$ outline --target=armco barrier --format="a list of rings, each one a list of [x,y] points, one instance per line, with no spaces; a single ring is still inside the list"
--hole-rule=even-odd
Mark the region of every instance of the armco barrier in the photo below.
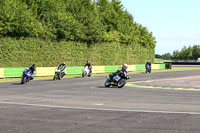
[[[0,68],[0,78],[15,77],[21,77],[22,74],[25,68]],[[93,66],[92,72],[95,73],[109,73],[117,71],[121,66],[117,65],[115,66]],[[37,67],[35,76],[49,76],[54,75],[54,74],[56,67]],[[83,66],[77,66],[75,67],[67,67],[66,69],[66,73],[70,75],[73,74],[82,74],[82,72]],[[145,70],[145,64],[140,64],[138,65],[129,65],[128,67],[128,71],[132,71]],[[165,64],[152,64],[152,69],[165,69]]]
[[[54,75],[55,73],[55,71],[56,67],[37,67],[35,76],[45,76]]]
[[[162,70],[166,69],[165,66],[165,64],[159,64],[160,66],[161,71]]]
[[[143,70],[145,70],[145,64],[138,64],[140,65],[136,65],[136,71]]]
[[[82,74],[82,71],[83,67],[67,67],[66,69],[66,73],[69,74]]]
[[[160,69],[160,64],[152,64],[152,69]]]
[[[115,70],[119,69],[120,66],[105,66],[105,72],[107,73],[117,71]]]
[[[4,78],[4,68],[0,68],[0,78]]]
[[[105,73],[105,66],[93,66],[92,71],[92,73]]]
[[[128,67],[128,71],[136,71],[136,65],[129,65]]]

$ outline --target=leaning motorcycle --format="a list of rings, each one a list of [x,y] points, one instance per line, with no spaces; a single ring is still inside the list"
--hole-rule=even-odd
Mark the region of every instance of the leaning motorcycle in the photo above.
[[[151,73],[151,69],[150,65],[146,65],[146,73],[149,73],[147,72]]]
[[[55,76],[54,74],[53,80],[61,80],[61,78],[65,75],[62,74],[61,70],[57,69],[55,71]]]
[[[21,84],[23,84],[29,82],[31,78],[31,74],[28,72],[24,71],[21,78]]]
[[[91,76],[90,69],[89,71],[88,67],[84,67],[86,68],[83,68],[82,75],[82,77],[86,77],[86,76],[90,77]]]
[[[121,88],[126,84],[126,80],[129,79],[130,79],[130,75],[125,73],[124,72],[123,76],[119,76],[122,74],[119,74],[115,75],[111,80],[109,76],[107,76],[107,79],[104,84],[106,88],[107,87],[110,87],[111,85],[114,86],[118,86],[116,87]]]

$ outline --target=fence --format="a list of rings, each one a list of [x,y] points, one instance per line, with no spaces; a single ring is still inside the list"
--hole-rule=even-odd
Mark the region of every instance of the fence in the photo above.
[[[0,68],[0,78],[18,77],[21,77],[22,74],[25,68],[26,67],[23,67],[19,68]],[[121,66],[117,65],[119,66],[93,66],[93,73],[109,73],[114,72]],[[54,74],[56,67],[37,67],[35,76],[49,76],[54,75]],[[84,68],[80,66],[77,66],[73,67],[67,67],[66,69],[66,73],[70,75],[75,74],[82,74],[82,69]],[[136,71],[145,70],[145,64],[139,64],[137,65],[129,65],[128,67],[128,71]],[[165,69],[165,64],[152,64],[152,69]]]

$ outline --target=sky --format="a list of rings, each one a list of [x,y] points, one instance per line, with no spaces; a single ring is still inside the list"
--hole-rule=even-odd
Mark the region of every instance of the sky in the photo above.
[[[187,46],[200,45],[200,0],[121,0],[121,2],[126,10],[134,17],[134,21],[141,24],[145,27],[147,27],[148,31],[153,33],[153,35],[156,39],[156,44],[155,53],[161,55],[167,53],[173,53],[173,51],[178,50],[180,51],[184,46]]]

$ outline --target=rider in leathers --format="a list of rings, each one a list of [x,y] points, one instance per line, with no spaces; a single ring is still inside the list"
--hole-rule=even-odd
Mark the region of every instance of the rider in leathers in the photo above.
[[[128,66],[127,64],[123,64],[121,68],[120,68],[115,72],[110,74],[109,77],[111,81],[115,75],[116,76],[118,73],[120,76],[121,77],[127,79],[131,78],[130,77],[127,70]]]
[[[151,74],[151,63],[149,59],[148,61],[145,65],[146,69],[146,73],[149,65],[150,71]]]
[[[65,71],[66,67],[66,63],[64,62],[62,62],[57,68],[57,69],[62,71],[61,72],[62,78],[65,74],[66,76],[66,71],[65,73],[66,69]]]
[[[87,67],[88,67],[89,71],[89,74],[93,73],[92,72],[92,65],[90,61],[87,61],[86,66],[85,64],[84,68]]]
[[[34,63],[33,65],[29,67],[24,70],[24,73],[30,77],[27,81],[32,80],[34,79],[34,75],[36,71],[36,65]]]

